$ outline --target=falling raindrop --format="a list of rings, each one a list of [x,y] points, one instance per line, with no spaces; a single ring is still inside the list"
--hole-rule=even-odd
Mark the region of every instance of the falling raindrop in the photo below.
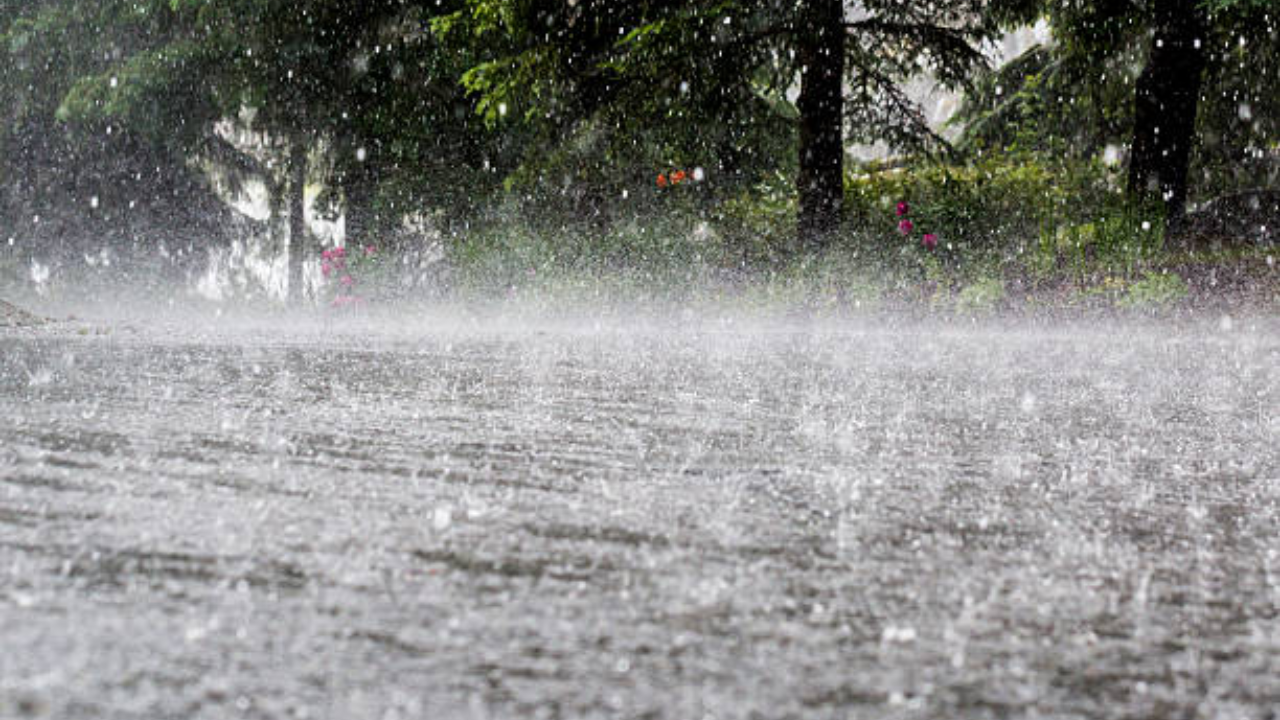
[[[443,505],[434,509],[432,516],[432,528],[438,532],[444,531],[450,527],[452,523],[453,510],[451,506],[447,505]]]
[[[1020,410],[1025,414],[1030,414],[1035,411],[1037,404],[1037,398],[1032,392],[1028,391],[1023,393],[1022,397],[1020,398],[1019,405]]]

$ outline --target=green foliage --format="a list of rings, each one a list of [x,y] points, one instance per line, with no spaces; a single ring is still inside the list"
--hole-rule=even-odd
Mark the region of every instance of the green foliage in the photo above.
[[[844,241],[835,254],[801,258],[791,231],[796,219],[798,49],[810,32],[798,4],[776,0],[582,0],[568,4],[519,0],[0,0],[0,214],[10,233],[51,243],[69,237],[141,247],[193,242],[234,213],[210,191],[203,170],[263,180],[276,196],[283,190],[286,147],[306,146],[311,184],[325,185],[327,213],[362,217],[362,229],[391,251],[409,217],[450,240],[449,260],[468,273],[492,272],[498,285],[520,284],[526,276],[633,268],[664,277],[748,269],[795,277],[825,293],[845,293],[838,276],[856,266],[885,272],[887,285],[918,283],[971,299],[1010,266],[1083,282],[1101,271],[1133,279],[1149,267],[1162,229],[1158,216],[1119,197],[1117,170],[1093,159],[1108,147],[1121,151],[1130,131],[1134,76],[1144,60],[1151,2],[871,2],[847,16],[845,125],[849,140],[883,140],[914,153],[904,167],[872,166],[848,174]],[[1197,169],[1203,193],[1243,185],[1274,186],[1280,133],[1280,49],[1273,4],[1256,0],[1207,0],[1213,31]],[[903,81],[923,73],[968,92],[959,156],[927,156],[943,146],[904,92]],[[1038,47],[970,86],[982,59],[975,49],[1002,25],[1032,19],[1044,12],[1056,32],[1053,47]],[[654,186],[655,174],[701,167],[706,182],[665,189]],[[909,201],[914,232],[900,235],[893,206]],[[229,129],[256,137],[252,148],[231,142]],[[933,252],[919,242],[926,231],[939,237]]]
[[[1005,299],[1006,295],[1003,283],[998,277],[983,277],[961,289],[956,298],[956,307],[963,312],[974,313],[988,313],[994,311]]]
[[[459,238],[448,247],[446,259],[452,271],[452,284],[466,292],[500,297],[529,288],[561,286],[592,278],[608,278],[610,283],[645,285],[673,293],[692,287],[697,279],[719,268],[719,250],[705,225],[693,216],[674,213],[643,223],[627,223],[592,230],[576,226],[540,227],[524,222],[516,215],[496,219]]]
[[[195,257],[194,238],[215,234],[230,211],[213,199],[188,161],[192,142],[216,115],[201,97],[200,57],[184,51],[166,52],[167,47],[187,49],[194,31],[186,22],[190,13],[175,12],[166,0],[37,0],[0,11],[0,52],[6,71],[0,77],[0,222],[29,255],[42,249],[50,256],[83,257],[86,249],[133,253],[161,245],[169,258]]]
[[[123,222],[122,205],[143,217],[150,209],[124,189],[146,182],[152,198],[208,211],[209,204],[193,202],[192,193],[212,197],[197,168],[214,168],[233,190],[249,179],[260,179],[275,192],[271,203],[281,208],[286,166],[284,149],[293,142],[312,146],[312,178],[330,186],[325,201],[332,209],[358,200],[370,229],[398,227],[403,217],[426,206],[465,223],[465,211],[501,188],[505,152],[518,145],[518,137],[484,132],[458,78],[478,58],[475,48],[448,45],[424,29],[434,14],[451,12],[459,3],[408,4],[395,0],[350,3],[331,0],[44,0],[0,15],[0,46],[18,72],[1,77],[0,150],[22,148],[0,165],[0,177],[49,178],[60,191],[8,185],[0,196],[0,213],[62,218],[94,196]],[[224,130],[254,132],[257,148],[235,147]],[[159,173],[182,187],[155,186]],[[103,219],[101,214],[76,220],[90,224]]]
[[[506,177],[506,188],[527,197],[540,210],[582,216],[598,216],[604,199],[636,195],[641,183],[670,167],[705,168],[709,186],[727,191],[778,168],[789,154],[795,137],[792,121],[774,113],[781,91],[773,92],[769,71],[774,44],[733,42],[743,23],[756,27],[765,20],[758,13],[738,12],[743,3],[621,2],[594,0],[560,6],[502,0],[471,0],[465,8],[439,20],[434,29],[447,37],[467,37],[492,49],[490,56],[461,75],[486,122],[505,133],[527,134],[533,140],[516,149],[518,167]]]
[[[1146,212],[1136,212],[1126,204],[1112,203],[1086,221],[1066,224],[1046,225],[1042,234],[1036,266],[1043,271],[1048,267],[1058,271],[1064,265],[1069,266],[1077,278],[1083,281],[1092,273],[1100,270],[1106,274],[1118,274],[1123,277],[1131,277],[1160,253],[1163,243],[1164,230],[1156,207]]]
[[[1147,57],[1155,4],[1108,0],[1085,3],[1042,3],[1040,10],[1053,31],[1054,43],[1035,47],[980,79],[952,123],[964,127],[957,146],[970,153],[998,151],[1036,151],[1090,158],[1106,151],[1119,161],[1132,138],[1135,83]],[[1280,179],[1280,169],[1265,151],[1280,144],[1280,94],[1268,90],[1280,84],[1280,25],[1274,4],[1265,0],[1205,0],[1209,32],[1202,40],[1207,60],[1201,92],[1192,173],[1195,197],[1210,197],[1234,189],[1268,186]],[[1035,13],[1012,18],[1015,24],[1033,19]]]
[[[793,184],[787,175],[780,172],[762,179],[755,187],[743,189],[720,204],[713,217],[721,238],[725,256],[738,265],[752,268],[780,266],[795,254],[795,239],[793,231],[797,210]]]
[[[1111,57],[1064,56],[1053,48],[1037,45],[981,78],[966,95],[958,113],[948,122],[963,129],[955,146],[969,155],[979,155],[985,152],[1046,153],[1077,158],[1091,158],[1101,154],[1108,145],[1118,148],[1125,142],[1132,122],[1132,69],[1139,61],[1134,50]],[[1113,82],[1098,82],[1099,78],[1114,78]]]
[[[930,232],[938,237],[938,255],[953,262],[975,253],[1015,258],[1033,250],[1045,225],[1056,227],[1071,218],[1085,217],[1119,201],[1115,177],[1103,166],[1094,162],[1053,160],[1030,155],[1008,156],[989,155],[968,164],[913,163],[902,167],[879,168],[873,165],[864,172],[853,172],[846,182],[849,223],[877,247],[894,252],[903,247],[915,253],[921,234]],[[914,231],[908,243],[897,232],[896,203],[909,202]]]
[[[1121,305],[1138,309],[1154,309],[1179,303],[1187,297],[1189,290],[1186,282],[1178,274],[1166,272],[1148,272],[1143,278],[1129,285],[1124,296],[1120,300]]]

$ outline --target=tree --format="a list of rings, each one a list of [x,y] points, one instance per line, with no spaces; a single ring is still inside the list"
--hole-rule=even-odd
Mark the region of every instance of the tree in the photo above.
[[[797,181],[799,214],[797,222],[797,235],[801,244],[817,247],[825,245],[839,228],[843,204],[843,170],[844,148],[843,115],[843,84],[845,65],[845,40],[844,9],[842,0],[807,0],[801,7],[802,26],[812,28],[812,33],[797,34],[798,56],[800,63],[800,91],[797,102],[800,119],[799,142],[799,167]]]
[[[149,0],[139,4],[113,0],[118,10],[100,21],[112,33],[130,30],[124,19],[131,11],[164,26],[165,31],[146,34],[147,42],[121,46],[105,60],[68,74],[72,87],[58,91],[61,118],[71,125],[88,128],[112,125],[167,146],[181,162],[213,163],[231,180],[261,179],[272,192],[270,228],[288,228],[288,292],[295,301],[301,297],[303,261],[312,254],[304,221],[307,183],[325,181],[336,190],[321,198],[327,205],[345,208],[353,244],[368,242],[379,224],[390,225],[422,203],[408,198],[447,172],[450,182],[432,187],[433,197],[472,202],[484,171],[486,136],[471,132],[479,124],[458,80],[466,56],[437,42],[424,28],[432,15],[452,9],[448,3],[383,0],[355,3],[332,0]],[[234,146],[216,128],[230,124],[252,132],[258,140],[251,150]],[[276,222],[275,213],[288,213],[288,223]]]
[[[0,5],[0,50],[6,70],[0,77],[0,163],[0,214],[10,235],[26,247],[26,254],[65,260],[99,256],[99,251],[130,252],[143,249],[175,259],[200,255],[191,233],[217,237],[225,219],[208,184],[187,163],[183,146],[202,124],[206,106],[187,95],[176,96],[173,103],[155,103],[154,82],[130,84],[137,77],[174,77],[179,66],[194,67],[199,59],[189,54],[150,55],[155,48],[178,40],[184,32],[167,2],[86,2],[82,0],[41,0]],[[103,87],[126,85],[141,106],[152,105],[136,126],[119,122],[104,113],[85,123],[74,122],[81,104],[96,105],[102,98],[79,95],[84,78],[100,76]],[[147,61],[111,72],[115,56],[147,56]],[[184,107],[180,125],[172,107]],[[168,132],[151,132],[168,120]]]
[[[604,133],[633,137],[638,126],[697,118],[707,127],[766,128],[780,116],[790,126],[799,195],[798,244],[807,247],[825,247],[841,221],[844,140],[885,140],[897,147],[918,148],[943,145],[901,86],[905,79],[928,71],[946,85],[962,85],[984,61],[977,44],[993,35],[1000,12],[980,12],[990,5],[1014,7],[1025,3],[980,3],[975,0],[895,1],[868,2],[847,6],[838,0],[807,0],[798,4],[779,0],[628,2],[589,0],[565,5],[514,0],[471,0],[453,19],[469,23],[473,33],[487,42],[499,37],[505,53],[473,69],[464,79],[481,97],[480,106],[495,121],[499,110],[521,108],[521,119],[542,127],[549,138],[566,138],[566,129],[606,116],[615,122],[595,125]],[[702,159],[723,162],[749,145],[750,135],[743,133],[725,143],[701,145]],[[700,67],[715,67],[714,89],[696,86]],[[794,106],[787,97],[798,80],[800,93]]]
[[[1262,0],[1176,0],[1140,2],[1104,0],[1090,3],[1045,3],[1013,22],[1027,22],[1043,12],[1055,36],[1052,45],[1036,47],[983,80],[958,116],[966,127],[960,146],[972,151],[987,147],[1020,147],[1090,157],[1110,148],[1128,148],[1128,191],[1136,206],[1162,203],[1172,237],[1177,232],[1188,198],[1199,185],[1201,195],[1274,182],[1274,172],[1259,156],[1280,141],[1280,96],[1267,90],[1280,82],[1280,14]]]
[[[1179,231],[1185,212],[1190,154],[1193,143],[1204,68],[1206,63],[1207,23],[1205,15],[1197,0],[1167,0],[1154,3],[1151,15],[1153,30],[1147,63],[1137,80],[1134,95],[1134,125],[1130,156],[1128,188],[1137,201],[1162,200],[1165,207],[1166,227],[1172,232]]]

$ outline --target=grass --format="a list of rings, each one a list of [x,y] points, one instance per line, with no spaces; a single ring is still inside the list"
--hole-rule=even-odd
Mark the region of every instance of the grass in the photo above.
[[[978,248],[940,253],[903,245],[900,238],[863,233],[819,255],[802,255],[752,264],[743,262],[731,235],[697,218],[666,218],[659,225],[626,227],[595,233],[564,228],[544,234],[524,226],[494,227],[469,239],[448,254],[448,293],[464,298],[596,307],[636,304],[707,305],[827,312],[905,310],[966,315],[1054,310],[1107,309],[1118,311],[1163,311],[1232,303],[1263,311],[1280,310],[1280,247],[1252,247],[1223,252],[1164,252],[1150,229],[1127,218],[1105,220],[1043,235],[1025,243],[1020,254]]]
[[[649,208],[647,214],[605,225],[582,222],[555,223],[517,212],[493,219],[448,242],[443,261],[407,282],[393,253],[362,289],[375,300],[426,294],[471,301],[624,308],[638,303],[838,312],[906,311],[965,315],[1053,310],[1108,309],[1122,312],[1220,306],[1280,312],[1280,246],[1239,245],[1225,249],[1165,250],[1160,216],[1148,208],[1130,208],[1118,193],[1115,170],[1092,163],[1053,165],[1036,158],[1003,158],[957,167],[928,164],[888,169],[864,168],[851,172],[846,183],[846,229],[820,254],[797,252],[792,233],[795,219],[794,191],[781,176],[712,203],[683,202]],[[0,280],[18,287],[26,270],[11,252],[0,252]],[[908,202],[912,231],[904,236],[899,226],[898,203]],[[936,249],[923,246],[924,232],[938,236]]]

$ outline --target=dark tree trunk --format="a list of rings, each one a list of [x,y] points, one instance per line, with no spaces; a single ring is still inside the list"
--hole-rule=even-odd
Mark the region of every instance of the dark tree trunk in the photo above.
[[[288,277],[287,294],[290,302],[296,303],[303,300],[303,263],[306,251],[306,227],[304,209],[307,156],[305,143],[300,139],[294,139],[290,145],[288,165],[289,221]]]
[[[344,202],[345,245],[354,251],[368,245],[375,245],[371,236],[372,230],[374,189],[376,180],[365,166],[361,165],[348,168],[343,174],[341,183]]]
[[[1195,139],[1195,127],[1203,71],[1205,64],[1206,22],[1197,0],[1161,0],[1155,3],[1153,36],[1149,59],[1136,84],[1133,144],[1131,150],[1128,184],[1130,196],[1139,201],[1161,200],[1165,208],[1167,235],[1176,235],[1184,218],[1187,199],[1190,155]]]
[[[801,248],[818,249],[827,245],[840,225],[843,201],[843,101],[842,84],[845,62],[844,49],[843,0],[806,0],[801,7],[798,35],[798,53],[802,68],[798,109],[800,113],[797,238]]]

